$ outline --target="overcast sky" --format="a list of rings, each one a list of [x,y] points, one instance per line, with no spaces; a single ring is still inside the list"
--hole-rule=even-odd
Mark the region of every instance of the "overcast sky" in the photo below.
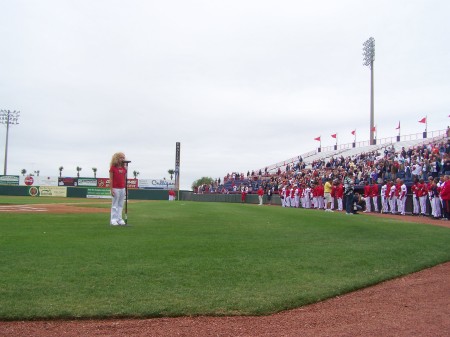
[[[336,141],[330,134],[338,133],[338,144],[353,142],[351,131],[356,130],[357,141],[368,140],[370,123],[370,68],[363,65],[363,43],[370,37],[375,37],[375,122],[379,138],[396,137],[400,120],[402,135],[422,133],[425,126],[417,121],[428,116],[428,131],[447,129],[450,112],[450,0],[380,0],[374,1],[336,0],[230,0],[224,1],[158,0],[0,0],[0,39],[2,46],[0,57],[0,109],[20,110],[20,124],[10,128],[8,154],[8,174],[20,174],[21,169],[47,176],[57,176],[59,167],[64,166],[63,176],[76,176],[76,166],[82,167],[81,176],[93,176],[92,167],[98,168],[98,177],[107,177],[111,155],[122,150],[132,162],[129,170],[140,171],[140,178],[168,178],[167,170],[175,167],[175,142],[181,142],[181,188],[188,189],[194,180],[204,176],[219,178],[232,171],[245,172],[279,162],[315,149],[319,143],[313,139],[321,135],[323,147],[334,145]],[[4,154],[6,126],[0,125],[0,149]]]

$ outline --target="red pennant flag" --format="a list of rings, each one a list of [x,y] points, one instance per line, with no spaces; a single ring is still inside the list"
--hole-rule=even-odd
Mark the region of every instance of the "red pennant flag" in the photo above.
[[[376,127],[375,125],[372,129],[372,132],[376,132]]]
[[[353,135],[357,134],[356,133],[356,130],[354,130],[350,133]]]
[[[395,129],[400,129],[400,122],[399,120],[398,127]]]
[[[316,138],[314,138],[314,140],[319,141],[321,140],[321,137],[320,136]]]
[[[426,123],[426,117],[423,118],[417,122],[421,123]]]
[[[333,138],[337,138],[337,134],[332,134],[331,137]]]

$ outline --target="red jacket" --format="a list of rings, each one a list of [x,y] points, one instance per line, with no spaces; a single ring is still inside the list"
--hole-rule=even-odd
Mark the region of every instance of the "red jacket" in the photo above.
[[[343,193],[344,189],[342,184],[339,184],[336,189],[336,193],[335,194],[336,198],[343,198]]]
[[[369,185],[365,185],[364,188],[364,197],[366,197],[366,198],[371,196],[371,186]]]
[[[377,197],[379,192],[378,184],[375,184],[371,185],[371,197]]]
[[[418,186],[417,188],[418,183],[416,183],[411,186],[411,191],[414,196],[417,196],[417,192]]]
[[[450,182],[448,179],[441,187],[440,195],[443,201],[444,200],[450,200]]]
[[[322,185],[318,185],[317,188],[317,196],[322,196],[323,198],[324,194],[324,186]]]

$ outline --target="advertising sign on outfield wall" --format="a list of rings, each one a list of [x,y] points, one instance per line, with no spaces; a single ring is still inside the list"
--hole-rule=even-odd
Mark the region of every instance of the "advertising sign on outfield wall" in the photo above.
[[[109,188],[109,180],[111,179],[107,178],[98,178],[97,181],[97,187],[104,188]]]
[[[58,177],[39,176],[40,177],[35,177],[39,186],[58,186]]]
[[[19,185],[24,186],[38,186],[38,183],[37,178],[39,177],[31,176],[20,176],[20,178]]]
[[[78,186],[83,187],[97,187],[97,179],[95,178],[78,178]]]
[[[131,189],[135,189],[139,188],[139,186],[138,179],[127,179],[127,185],[128,185],[127,187]]]
[[[98,178],[97,181],[97,187],[104,188],[110,188],[110,179],[108,178]],[[140,179],[138,182],[138,179],[128,179],[127,182],[127,187],[132,189],[139,188],[140,183]]]
[[[19,181],[19,185],[24,186],[58,186],[58,178],[56,177],[40,176],[20,176]]]
[[[175,182],[162,179],[139,179],[139,188],[150,189],[174,189],[175,187]]]
[[[110,189],[93,187],[88,187],[86,197],[89,198],[96,198],[107,199],[111,198],[111,193]]]
[[[6,185],[15,186],[19,185],[19,176],[7,175],[1,175],[0,178],[0,185]]]
[[[43,196],[50,197],[67,197],[67,189],[66,187],[54,186],[40,186],[39,189],[39,195],[45,197]]]
[[[58,178],[58,186],[78,186],[78,178],[66,177],[62,177]]]

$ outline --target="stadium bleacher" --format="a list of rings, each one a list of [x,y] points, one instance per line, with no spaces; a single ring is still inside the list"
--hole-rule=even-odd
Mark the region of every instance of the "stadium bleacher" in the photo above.
[[[397,155],[401,152],[402,148],[409,149],[413,149],[443,142],[447,143],[448,139],[447,134],[447,130],[440,130],[433,133],[431,138],[421,138],[417,135],[416,137],[409,136],[405,136],[403,140],[398,141],[392,138],[387,141],[380,140],[380,144],[374,145],[368,145],[367,142],[362,142],[360,146],[355,146],[355,143],[342,145],[337,149],[331,148],[326,151],[314,150],[272,165],[256,170],[251,170],[254,174],[248,177],[237,174],[235,179],[224,179],[222,186],[214,186],[211,191],[220,192],[225,190],[232,193],[234,191],[239,192],[241,186],[249,186],[249,192],[256,191],[259,186],[268,182],[275,182],[277,177],[286,173],[286,168],[289,164],[290,172],[294,172],[298,164],[301,164],[303,169],[312,169],[314,163],[320,162],[325,163],[334,158],[348,158],[353,159],[364,154],[377,153],[379,158],[383,157],[386,151]],[[404,179],[411,184],[412,178],[410,172],[400,171],[398,173],[398,177]],[[269,175],[263,175],[267,169]],[[260,176],[258,172],[264,172]]]

